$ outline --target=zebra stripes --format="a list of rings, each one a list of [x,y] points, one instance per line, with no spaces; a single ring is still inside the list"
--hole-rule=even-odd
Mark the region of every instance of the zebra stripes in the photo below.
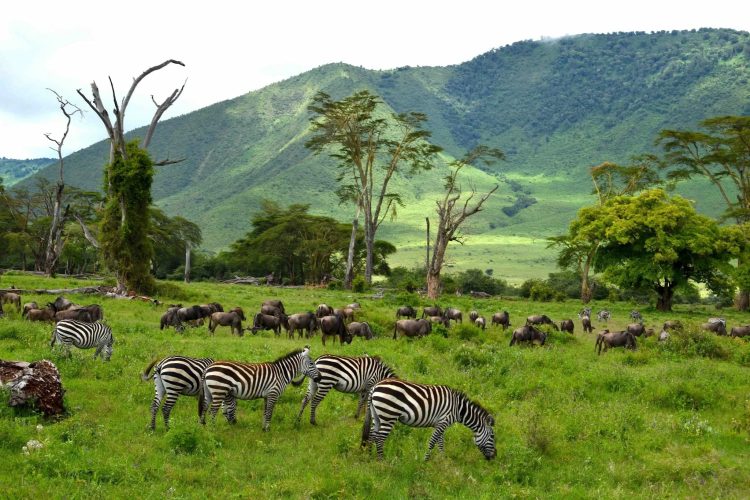
[[[202,377],[203,395],[199,402],[199,412],[201,423],[205,423],[205,414],[208,409],[213,421],[219,408],[223,402],[225,406],[225,415],[229,423],[236,423],[236,399],[249,400],[264,397],[265,403],[263,422],[263,430],[268,432],[275,403],[289,382],[298,374],[302,374],[316,381],[320,381],[320,375],[309,355],[309,346],[301,350],[296,350],[272,362],[253,364],[223,361],[213,363],[206,368]]]
[[[154,360],[145,370],[141,377],[144,382],[153,377],[155,386],[155,395],[151,405],[151,414],[150,429],[155,430],[156,415],[165,395],[166,399],[162,408],[165,427],[169,430],[169,419],[171,411],[180,395],[193,396],[200,395],[201,378],[204,371],[214,360],[210,358],[194,358],[176,355],[167,357],[158,362]],[[155,364],[153,375],[149,376],[149,373]]]
[[[367,446],[371,440],[375,442],[379,459],[383,459],[383,444],[397,421],[416,427],[435,427],[424,460],[428,460],[435,443],[444,452],[444,431],[455,422],[462,423],[474,432],[474,442],[488,460],[496,456],[494,436],[494,419],[486,410],[462,393],[443,385],[422,385],[394,379],[386,379],[375,384],[368,397],[368,403],[362,435],[362,447]]]
[[[70,355],[70,345],[83,349],[95,347],[94,359],[102,352],[102,360],[109,361],[113,351],[112,346],[114,342],[111,329],[107,326],[99,322],[91,323],[74,320],[61,320],[56,325],[53,331],[50,345],[52,348],[57,341]]]
[[[359,400],[355,418],[358,418],[363,406],[367,395],[374,384],[388,378],[396,378],[395,372],[378,357],[353,357],[330,355],[322,355],[315,360],[315,365],[321,376],[320,381],[310,380],[307,392],[302,401],[302,405],[296,420],[300,420],[306,406],[310,402],[310,423],[316,425],[316,410],[318,406],[332,388],[345,393],[359,393]]]

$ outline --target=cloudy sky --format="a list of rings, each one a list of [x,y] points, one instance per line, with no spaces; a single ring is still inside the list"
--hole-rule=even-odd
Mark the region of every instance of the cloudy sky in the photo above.
[[[493,48],[521,40],[618,31],[651,31],[708,27],[750,30],[750,2],[735,0],[629,1],[531,0],[507,2],[496,0],[383,0],[369,3],[350,0],[277,0],[233,2],[217,0],[193,8],[192,2],[130,0],[126,2],[25,0],[5,3],[0,16],[0,156],[19,159],[55,155],[43,133],[59,136],[65,124],[49,87],[85,109],[75,89],[87,92],[94,79],[103,91],[108,88],[107,76],[111,76],[121,99],[133,79],[146,68],[171,58],[185,62],[186,68],[172,66],[149,77],[141,84],[128,109],[126,128],[130,129],[148,123],[153,112],[150,94],[161,100],[187,80],[183,95],[164,117],[177,116],[222,100],[226,100],[330,62],[345,62],[371,69],[458,64]],[[105,137],[103,128],[92,111],[74,122],[63,153],[70,153]]]

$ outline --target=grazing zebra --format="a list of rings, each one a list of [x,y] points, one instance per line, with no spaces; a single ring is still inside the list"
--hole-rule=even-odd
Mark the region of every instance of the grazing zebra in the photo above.
[[[496,456],[494,433],[494,420],[487,410],[471,400],[463,393],[443,385],[422,385],[395,379],[387,379],[375,384],[368,397],[368,403],[362,435],[362,447],[367,446],[370,441],[375,442],[379,459],[383,459],[383,444],[397,421],[416,427],[436,427],[431,437],[425,459],[428,460],[433,447],[437,444],[440,450],[444,452],[444,432],[452,424],[458,422],[463,424],[474,432],[474,441],[487,460],[492,459]]]
[[[630,317],[635,321],[641,321],[642,323],[643,319],[642,316],[640,312],[636,310],[632,310],[630,313]]]
[[[320,382],[321,376],[309,354],[309,345],[302,349],[296,350],[283,356],[272,362],[260,363],[216,362],[208,366],[202,375],[203,397],[199,399],[199,412],[201,423],[205,423],[206,410],[210,411],[213,421],[220,405],[225,403],[225,416],[230,424],[236,423],[236,399],[254,399],[262,397],[265,401],[263,421],[263,430],[268,432],[275,403],[287,385],[298,374],[306,375],[316,382]],[[301,380],[292,384],[297,386],[301,384]]]
[[[94,360],[103,350],[102,360],[109,361],[113,351],[112,346],[114,342],[111,329],[108,326],[98,322],[91,323],[68,319],[59,321],[56,325],[53,331],[50,346],[53,347],[56,341],[60,343],[70,356],[70,345],[83,349],[95,347]]]
[[[151,407],[151,414],[150,429],[155,430],[156,415],[166,393],[166,400],[162,408],[165,427],[169,430],[169,419],[171,411],[180,395],[193,396],[200,395],[200,385],[203,372],[214,360],[210,358],[195,358],[180,356],[170,356],[159,361],[155,360],[146,368],[141,376],[142,380],[146,381],[153,377],[155,386],[155,395]],[[148,375],[153,367],[153,375]]]
[[[315,365],[321,376],[319,383],[313,380],[309,382],[308,390],[302,401],[302,405],[296,420],[300,420],[306,406],[310,401],[310,423],[316,425],[316,409],[326,395],[332,388],[345,393],[359,393],[359,399],[355,418],[358,418],[364,404],[366,396],[375,383],[388,378],[398,378],[393,370],[389,367],[377,356],[352,357],[332,355],[323,355],[315,360]]]
[[[600,321],[607,321],[612,318],[611,317],[611,311],[605,309],[600,311],[597,314],[597,319]]]

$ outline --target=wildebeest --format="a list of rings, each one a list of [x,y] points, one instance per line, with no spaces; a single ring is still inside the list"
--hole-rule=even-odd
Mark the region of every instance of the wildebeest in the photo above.
[[[256,334],[258,330],[271,330],[278,336],[281,334],[282,318],[275,316],[258,313],[254,317],[252,329],[249,330],[254,334]]]
[[[91,323],[95,322],[92,320],[91,313],[86,309],[71,309],[62,310],[55,313],[55,320],[56,322],[64,320],[75,320],[83,322]]]
[[[43,309],[39,309],[37,308],[28,310],[26,313],[26,318],[30,321],[49,321],[51,322],[55,320],[55,312],[53,308],[48,306]]]
[[[484,317],[480,316],[474,320],[474,324],[478,327],[482,329],[484,331],[486,328],[486,320]]]
[[[352,336],[358,336],[363,337],[368,340],[372,339],[373,333],[369,323],[365,322],[351,322],[347,327],[348,332]]]
[[[360,303],[356,302],[355,302],[347,305],[346,308],[356,309],[360,309],[361,307]]]
[[[396,319],[400,319],[402,317],[416,319],[417,312],[412,306],[408,305],[397,308],[396,313]]]
[[[325,316],[333,315],[333,308],[329,306],[326,304],[319,304],[316,310],[316,316],[317,318],[321,318]]]
[[[209,316],[214,312],[219,312],[217,311],[211,311],[210,308],[205,308],[199,305],[194,305],[192,306],[179,308],[176,312],[177,323],[181,326],[182,322],[196,321]]]
[[[532,325],[527,324],[522,327],[515,329],[511,337],[510,346],[522,342],[527,342],[531,344],[535,341],[539,341],[543,346],[547,338],[547,334],[539,330]]]
[[[491,321],[491,325],[495,325],[498,324],[502,326],[503,330],[506,330],[510,325],[509,313],[506,311],[501,312],[497,312],[493,314]]]
[[[164,328],[175,327],[175,329],[180,329],[180,322],[177,316],[177,312],[181,306],[170,306],[162,315],[160,319],[160,330],[163,330]]]
[[[334,336],[334,343],[337,335],[338,336],[340,344],[344,345],[344,342],[350,344],[352,340],[352,336],[347,329],[342,315],[328,315],[319,319],[319,323],[320,327],[323,345],[325,345],[327,336]]]
[[[572,319],[565,319],[560,322],[560,331],[567,332],[571,334],[575,333],[574,332],[574,323]]]
[[[82,306],[74,305],[66,310],[84,310],[88,311],[91,317],[92,321],[99,321],[103,320],[103,310],[101,306],[97,304],[92,304],[87,306]]]
[[[442,324],[445,328],[449,328],[450,324],[449,320],[446,318],[442,316],[431,316],[427,318],[423,318],[428,320],[432,323]]]
[[[237,307],[227,312],[215,312],[210,317],[208,329],[213,334],[217,326],[230,326],[232,334],[236,334],[239,336],[243,336],[242,321],[246,319],[243,311],[241,307]]]
[[[743,325],[745,326],[740,326],[732,327],[730,331],[730,336],[733,337],[741,337],[750,336],[750,325]]]
[[[609,310],[603,309],[604,310],[600,310],[597,314],[597,319],[600,321],[605,321],[605,322],[611,319],[611,313]]]
[[[701,328],[704,330],[710,331],[718,335],[723,336],[727,336],[726,321],[724,318],[709,318],[708,322],[701,325]]]
[[[281,309],[273,305],[267,304],[265,304],[261,306],[260,312],[263,314],[275,316],[280,317],[283,312]]]
[[[396,321],[394,328],[393,340],[398,339],[398,334],[405,335],[408,337],[421,337],[432,332],[432,323],[424,318],[419,319],[409,319]]]
[[[462,313],[459,309],[453,308],[448,308],[444,311],[443,316],[448,320],[452,320],[458,323],[462,323]]]
[[[585,315],[581,317],[581,320],[584,333],[593,333],[593,328],[591,322],[590,317],[591,316]]]
[[[469,312],[469,318],[472,323],[474,323],[479,316],[479,315],[478,311],[474,310],[473,310]]]
[[[680,330],[684,327],[683,326],[680,320],[668,320],[664,322],[663,327],[663,331],[676,330]]]
[[[313,312],[308,312],[304,313],[297,313],[289,316],[287,321],[289,326],[288,331],[289,338],[293,338],[295,331],[299,333],[299,338],[302,338],[303,331],[306,331],[306,337],[310,338],[313,332],[318,329],[318,320]]]
[[[595,345],[595,350],[598,350],[599,356],[602,352],[602,348],[606,352],[609,348],[624,347],[635,350],[636,346],[636,340],[634,335],[628,331],[610,332],[608,330],[604,330],[598,334]]]
[[[52,304],[52,305],[56,312],[68,309],[74,305],[71,301],[59,295]]]
[[[556,330],[559,330],[558,326],[546,315],[542,314],[543,315],[532,315],[527,317],[526,321],[526,325],[539,325],[543,324],[550,325]]]
[[[350,321],[354,321],[354,309],[350,308],[343,308],[341,309],[335,308],[333,312],[333,315],[340,315],[344,318],[345,322],[346,320]]]
[[[646,330],[644,325],[641,323],[632,323],[627,325],[626,330],[626,331],[630,333],[636,337],[639,337],[644,334]]]
[[[35,302],[24,303],[22,310],[22,317],[26,317],[28,312],[29,311],[33,309],[40,309],[37,303]]]
[[[420,318],[424,318],[434,316],[443,316],[443,314],[442,309],[438,306],[428,306],[423,308],[423,312]]]
[[[15,306],[17,311],[20,312],[21,310],[21,295],[11,292],[6,292],[1,294],[0,295],[0,302],[7,304],[11,304]]]
[[[281,300],[275,299],[266,299],[262,304],[262,306],[267,305],[269,305],[278,308],[281,312],[285,314],[285,309],[283,304]]]

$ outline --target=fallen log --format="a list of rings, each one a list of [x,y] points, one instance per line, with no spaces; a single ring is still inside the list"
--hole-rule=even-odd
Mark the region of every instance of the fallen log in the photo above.
[[[228,284],[237,284],[256,285],[260,285],[262,281],[264,283],[266,282],[266,278],[247,277],[243,277],[235,276],[234,278],[227,280],[220,281],[221,283]]]
[[[68,289],[20,289],[15,288],[7,289],[0,289],[0,294],[9,292],[24,295],[31,295],[35,294],[39,295],[44,294],[56,295],[71,294],[104,294],[113,292],[113,287],[101,286],[87,286],[83,287]]]
[[[28,406],[39,411],[48,417],[62,414],[64,410],[63,397],[64,393],[58,369],[52,362],[45,360],[30,363],[21,361],[8,361],[0,360],[0,385],[10,388],[10,398],[8,403],[10,407]]]

